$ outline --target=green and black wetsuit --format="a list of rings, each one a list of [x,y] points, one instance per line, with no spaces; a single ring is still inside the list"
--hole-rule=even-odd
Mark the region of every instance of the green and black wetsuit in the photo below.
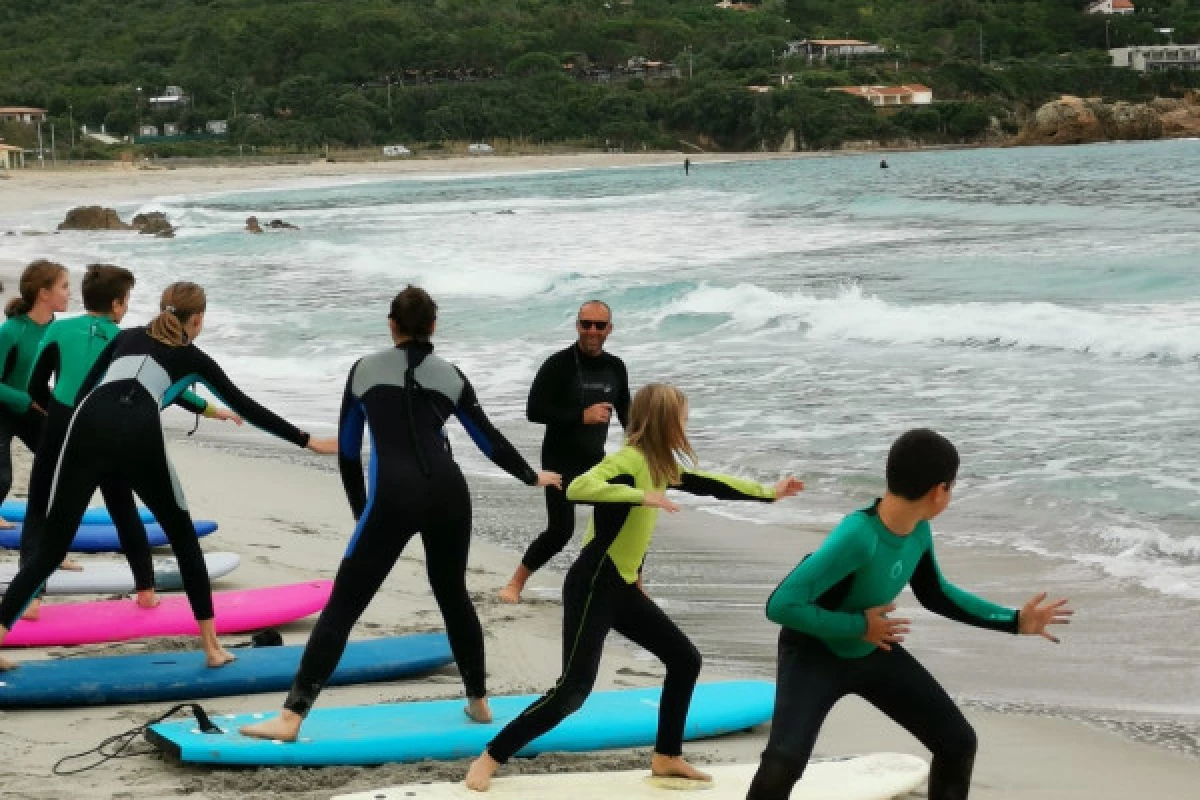
[[[888,652],[862,639],[867,627],[864,610],[892,603],[906,585],[910,585],[919,602],[936,613],[973,626],[1015,634],[1018,630],[1018,611],[982,600],[947,581],[937,565],[929,522],[922,520],[910,534],[901,536],[889,531],[878,515],[877,504],[846,516],[816,552],[805,558],[777,588],[767,603],[767,618],[783,626],[780,636],[776,707],[769,741],[747,800],[785,800],[803,774],[825,716],[841,696],[858,694],[916,736],[933,754],[929,800],[962,800],[967,797],[976,747],[974,731],[942,687],[901,645],[893,644]]]
[[[11,440],[16,435],[32,452],[36,452],[41,434],[43,415],[33,408],[27,389],[30,375],[41,339],[48,326],[36,323],[23,313],[9,318],[0,327],[0,502],[6,499],[12,485]]]
[[[652,480],[646,460],[638,449],[627,445],[572,481],[567,492],[570,501],[595,505],[582,551],[564,579],[563,672],[555,687],[507,725],[487,746],[492,757],[502,764],[536,737],[543,735],[582,705],[595,683],[605,637],[613,629],[657,656],[666,666],[655,752],[670,756],[680,755],[688,706],[701,666],[701,656],[689,639],[636,584],[653,535],[658,509],[642,505],[646,492],[666,489]],[[685,469],[676,490],[730,500],[774,501],[774,489],[749,481]]]
[[[21,564],[33,557],[39,542],[56,465],[82,385],[93,365],[120,329],[112,319],[106,316],[88,314],[53,322],[46,331],[29,378],[28,392],[33,401],[46,411],[46,421],[30,477],[28,509],[21,542]],[[144,525],[137,511],[135,498],[128,486],[108,475],[100,484],[100,490],[117,532],[121,547],[133,574],[136,590],[154,589],[153,563]],[[194,414],[207,412],[208,403],[187,390],[174,402]],[[54,378],[53,391],[49,384]]]

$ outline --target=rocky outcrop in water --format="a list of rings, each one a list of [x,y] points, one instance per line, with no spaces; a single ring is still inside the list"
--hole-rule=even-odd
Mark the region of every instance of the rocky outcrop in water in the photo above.
[[[1066,95],[1042,106],[1029,118],[1016,138],[1015,143],[1025,145],[1050,144],[1073,144],[1117,140],[1135,140],[1200,135],[1200,96],[1190,91],[1184,99],[1158,98],[1148,103],[1106,102],[1097,98],[1082,98]]]
[[[153,211],[135,215],[132,220],[132,226],[142,234],[154,235],[160,238],[173,238],[175,234],[175,228],[171,225],[164,212]]]
[[[265,233],[259,222],[258,218],[255,216],[251,216],[247,218],[244,230],[251,233],[260,234]]]
[[[63,222],[59,224],[58,230],[83,230],[87,231],[102,230],[128,230],[132,227],[122,222],[114,210],[97,206],[71,208]]]

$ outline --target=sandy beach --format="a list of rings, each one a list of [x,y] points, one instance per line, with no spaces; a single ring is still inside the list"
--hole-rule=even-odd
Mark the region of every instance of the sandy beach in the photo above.
[[[202,541],[206,551],[234,551],[242,557],[241,569],[216,583],[216,589],[244,588],[332,577],[354,524],[333,463],[267,441],[260,433],[228,430],[208,420],[192,440],[181,434],[193,419],[173,410],[167,412],[170,449],[195,516],[219,520],[221,530]],[[50,770],[61,757],[81,752],[164,711],[170,704],[0,713],[0,797],[31,798],[85,797],[318,798],[415,780],[458,780],[467,762],[310,770],[211,770],[178,765],[155,753],[113,762],[73,777],[55,777]],[[1139,795],[1162,800],[1193,798],[1200,783],[1200,758],[1140,742],[1097,725],[1050,716],[990,711],[972,702],[966,713],[979,732],[980,748],[972,797],[987,800],[1123,800]],[[8,222],[27,212],[40,212],[30,227],[47,232],[72,206],[137,204],[159,196],[273,187],[312,180],[359,180],[427,174],[467,174],[679,163],[682,154],[495,158],[234,168],[23,171],[0,181],[0,214]],[[554,598],[562,575],[548,570],[535,576],[529,602],[513,608],[493,600],[520,555],[486,540],[525,543],[544,523],[540,496],[514,483],[490,479],[471,482],[477,523],[467,579],[486,631],[491,692],[498,694],[542,691],[552,685],[559,671],[561,607]],[[1067,687],[1088,682],[1088,659],[1104,659],[1103,637],[1114,635],[1097,613],[1067,633],[1062,652],[1043,662],[1041,644],[973,632],[951,642],[948,624],[913,614],[934,633],[912,647],[957,695],[966,672],[993,674],[999,684],[1013,671],[1038,670],[1043,693],[1032,701],[1071,703]],[[795,500],[796,526],[775,528],[688,511],[662,521],[647,569],[651,593],[659,597],[654,569],[679,550],[706,551],[714,558],[731,558],[728,543],[751,538],[777,543],[740,564],[767,588],[819,542],[824,530],[804,521],[804,497]],[[354,638],[439,630],[440,619],[424,574],[419,542],[414,542],[356,628]],[[920,744],[863,703],[849,700],[836,707],[817,746],[820,756],[891,750],[928,756]],[[950,546],[941,552],[948,571],[967,585],[985,590],[999,572],[1028,574],[1030,589],[1064,578],[1063,565],[1021,553],[986,563]],[[461,686],[453,666],[424,679],[326,690],[322,706],[461,696]],[[701,588],[668,597],[666,607],[697,640],[727,636],[734,647],[741,618],[705,609]],[[663,670],[613,637],[604,657],[598,688],[655,685]],[[629,769],[647,764],[648,750],[538,758],[500,772]],[[699,763],[755,761],[766,740],[765,725],[750,733],[687,745],[686,754]],[[21,660],[187,646],[187,641],[153,641],[93,648],[5,651]],[[203,705],[216,713],[276,710],[281,694],[212,699]],[[6,256],[0,235],[0,279],[10,294],[21,265]],[[308,619],[283,628],[286,643],[304,643],[314,620]],[[711,659],[701,680],[763,676],[730,673],[718,659]],[[745,596],[746,614],[758,619],[769,588]],[[498,514],[495,508],[521,504],[529,515]],[[1015,604],[1024,597],[1004,594],[997,599]],[[16,466],[18,495],[25,467]],[[332,434],[333,421],[315,433]],[[901,605],[917,607],[907,595]]]
[[[170,446],[191,504],[199,516],[220,519],[221,529],[203,542],[207,550],[231,550],[242,555],[242,568],[216,584],[218,589],[243,588],[332,576],[352,525],[336,473],[304,455],[263,445],[257,435],[247,434],[254,456],[238,456],[225,451],[233,437],[223,436],[222,449],[177,440]],[[266,797],[326,798],[336,791],[360,790],[411,780],[459,778],[465,763],[309,770],[210,770],[173,764],[156,754],[106,764],[72,778],[52,776],[53,763],[162,712],[169,704],[38,711],[0,712],[0,738],[10,756],[0,768],[0,792],[6,797],[163,797],[181,794],[203,798]],[[1123,800],[1152,786],[1154,798],[1190,798],[1200,776],[1200,761],[1132,741],[1106,731],[1065,720],[969,710],[981,741],[973,798],[1078,798]],[[468,580],[486,630],[491,688],[497,694],[541,691],[553,684],[558,668],[560,605],[543,599],[511,608],[492,599],[514,563],[517,555],[477,540],[473,546]],[[419,544],[412,545],[360,622],[356,638],[440,629],[440,620],[425,580]],[[921,745],[864,704],[851,700],[837,707],[819,742],[820,755],[892,750],[925,755]],[[326,690],[320,704],[328,706],[459,696],[461,688],[452,666],[424,679]],[[658,665],[637,656],[615,640],[606,651],[599,688],[652,685],[662,677]],[[647,762],[645,750],[591,755],[543,756],[518,766],[523,771],[638,768]],[[766,727],[751,733],[687,745],[687,754],[704,764],[754,760],[765,743]],[[667,546],[701,528],[727,530],[738,525],[687,511],[661,525],[658,541]],[[203,704],[216,713],[274,710],[283,699],[279,695],[216,698]],[[173,641],[95,647],[93,653],[138,652],[181,643]],[[20,659],[61,657],[90,648],[12,651]],[[286,643],[303,643],[312,623],[310,619],[284,627]],[[552,589],[560,576],[542,572],[532,585]],[[736,677],[707,666],[702,680]],[[691,617],[684,626],[693,631],[702,621]],[[487,503],[487,495],[476,492],[476,504]]]

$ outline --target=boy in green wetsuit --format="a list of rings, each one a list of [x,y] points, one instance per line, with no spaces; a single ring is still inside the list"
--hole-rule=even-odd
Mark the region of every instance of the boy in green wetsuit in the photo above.
[[[46,421],[30,477],[28,510],[21,542],[21,564],[27,564],[34,554],[45,519],[46,507],[62,445],[84,381],[97,359],[120,330],[119,324],[127,312],[135,277],[129,270],[113,265],[94,264],[89,266],[81,283],[85,315],[54,321],[46,330],[28,381],[28,393],[33,403],[46,411]],[[132,490],[118,482],[101,483],[100,490],[133,575],[140,607],[156,606],[153,564],[145,528],[138,513]],[[213,405],[188,390],[175,403],[191,413],[241,422],[237,415]],[[23,616],[27,619],[37,619],[39,602],[35,600]]]
[[[1056,642],[1046,626],[1070,621],[1065,599],[1047,603],[1045,592],[1034,597],[1019,610],[1003,607],[974,596],[948,582],[937,565],[929,522],[948,506],[959,464],[958,452],[947,439],[928,429],[905,432],[891,447],[886,465],[887,494],[870,507],[848,515],[813,554],[805,558],[775,590],[767,603],[767,617],[784,627],[780,633],[776,705],[768,744],[746,800],[786,800],[805,769],[823,721],[835,703],[846,694],[858,694],[917,737],[933,754],[928,800],[964,800],[968,795],[976,747],[974,730],[938,682],[901,645],[910,620],[889,618],[903,586],[910,585],[919,602],[938,614],[977,627],[1016,634],[1035,634]]]

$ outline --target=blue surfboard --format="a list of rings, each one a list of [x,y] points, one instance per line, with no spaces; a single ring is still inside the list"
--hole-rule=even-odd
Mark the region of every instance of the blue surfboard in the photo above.
[[[193,718],[151,725],[145,736],[158,747],[186,762],[231,765],[281,766],[377,765],[382,763],[456,759],[476,756],[504,725],[537,699],[537,695],[490,697],[495,722],[485,725],[471,722],[463,712],[463,699],[335,708],[315,708],[306,719],[298,742],[283,744],[238,735],[237,728],[277,713],[212,716],[222,733],[202,733]],[[518,753],[526,757],[549,751],[586,751],[654,745],[657,729],[660,688],[593,692],[580,710]],[[770,720],[774,703],[774,683],[758,681],[705,683],[696,686],[685,730],[685,739],[707,738],[750,728]]]
[[[76,552],[92,553],[103,552],[119,552],[121,548],[116,529],[110,522],[105,524],[83,524],[79,528],[70,550]],[[0,529],[0,548],[19,549],[22,526],[18,524],[13,529]],[[166,535],[158,524],[145,524],[148,539],[150,546],[162,546],[168,544]],[[195,520],[194,524],[197,536],[205,536],[214,532],[218,527],[216,522],[207,520]]]
[[[0,504],[0,517],[13,522],[23,522],[27,513],[27,500],[9,499]],[[90,507],[85,511],[81,524],[112,524],[112,519],[106,507]],[[144,507],[139,507],[138,512],[143,523],[152,523],[156,521],[152,513]]]
[[[218,669],[207,668],[201,651],[24,661],[17,669],[0,674],[0,708],[61,707],[182,700],[270,692],[284,692],[291,686],[304,648],[302,644],[289,646],[232,649],[238,660]],[[350,642],[329,684],[344,685],[392,680],[428,672],[453,661],[446,635],[441,632]]]

